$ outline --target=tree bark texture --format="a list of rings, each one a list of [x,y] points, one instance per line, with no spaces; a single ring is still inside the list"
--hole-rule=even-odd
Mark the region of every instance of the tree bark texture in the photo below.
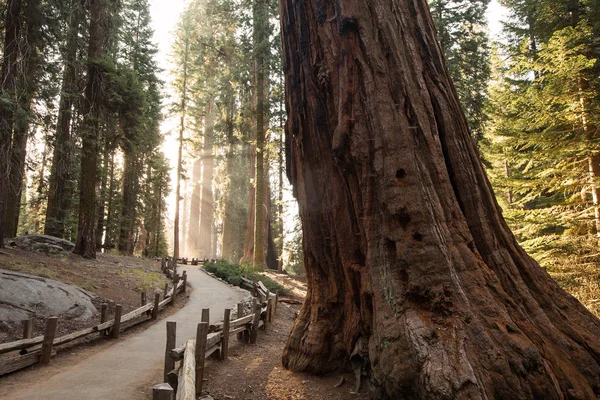
[[[16,98],[15,94],[17,75],[18,41],[22,23],[20,14],[22,5],[21,0],[8,0],[6,6],[6,13],[4,38],[3,59],[0,86],[1,94],[7,101],[3,101],[0,105],[0,193],[4,194],[0,196],[0,248],[4,247],[4,232],[7,221],[5,221],[6,199],[5,193],[9,190],[10,158],[10,152],[11,148],[14,116],[14,108],[16,105]]]
[[[48,200],[45,221],[44,234],[65,238],[65,223],[70,213],[71,197],[73,189],[70,180],[72,151],[71,124],[74,101],[77,94],[77,71],[76,67],[77,57],[77,42],[82,11],[81,0],[72,0],[70,21],[67,35],[66,50],[64,57],[64,66],[58,116],[54,142],[52,163],[49,181]]]
[[[106,225],[105,222],[106,205],[110,194],[108,192],[109,164],[113,150],[111,148],[110,141],[107,134],[105,137],[100,181],[100,185],[97,216],[96,235],[96,251],[102,251],[103,237]]]
[[[32,101],[37,91],[41,66],[41,58],[44,44],[41,27],[43,23],[40,7],[40,0],[28,0],[25,7],[23,20],[25,24],[24,34],[20,46],[20,73],[18,79],[18,86],[17,91],[18,95],[14,117],[13,135],[10,153],[9,187],[6,196],[4,235],[10,237],[15,237],[17,233],[21,204],[28,136],[32,119],[31,110]]]
[[[386,398],[397,399],[593,399],[600,394],[600,321],[556,284],[543,269],[520,248],[504,220],[478,156],[439,48],[426,0],[316,1],[280,0],[285,60],[287,110],[286,138],[288,173],[299,202],[304,231],[305,264],[308,278],[308,295],[284,350],[283,363],[287,368],[321,373],[348,366],[351,355],[369,367],[372,380]]]
[[[96,191],[98,156],[98,139],[100,135],[100,131],[102,84],[104,72],[102,63],[108,34],[107,8],[105,0],[90,0],[90,16],[87,83],[85,90],[85,97],[82,107],[83,120],[82,127],[81,172],[79,185],[80,189],[80,199],[77,240],[74,252],[86,258],[96,258],[95,244],[96,212]]]
[[[141,164],[138,159],[139,155],[136,151],[126,148],[124,151],[124,164],[123,179],[121,220],[118,249],[122,254],[133,255],[134,251],[134,240],[137,218],[137,208],[139,188],[139,180],[138,176],[140,172]]]
[[[264,247],[264,241],[268,237],[263,234],[264,230],[262,225],[264,210],[261,200],[264,196],[265,191],[265,136],[266,132],[265,119],[265,80],[268,79],[267,52],[268,47],[264,44],[267,39],[267,5],[265,0],[258,0],[254,2],[254,21],[253,36],[255,56],[256,86],[256,108],[255,112],[256,148],[255,198],[254,239],[254,249],[259,249]],[[253,265],[263,268],[265,262],[265,254],[261,251],[254,251]]]

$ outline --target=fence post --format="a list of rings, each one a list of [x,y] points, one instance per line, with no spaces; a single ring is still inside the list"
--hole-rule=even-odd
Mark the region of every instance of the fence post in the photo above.
[[[111,334],[111,338],[113,339],[117,339],[119,337],[121,320],[122,309],[122,305],[118,304],[117,304],[115,309],[114,324],[112,328]]]
[[[195,383],[196,395],[199,396],[202,391],[204,371],[206,349],[208,329],[208,322],[203,322],[197,325],[196,344],[195,354],[196,368]]]
[[[168,283],[165,283],[163,294],[163,300],[167,297],[168,289]]]
[[[145,306],[147,303],[146,296],[146,292],[144,291],[145,292],[141,292],[141,306]]]
[[[151,316],[152,320],[156,320],[157,318],[160,299],[160,293],[155,293],[154,304]]]
[[[50,363],[52,352],[53,343],[55,336],[57,325],[58,317],[51,317],[46,320],[46,325],[44,337],[41,350],[40,361],[41,365],[46,365]]]
[[[258,331],[258,327],[260,320],[261,313],[262,307],[261,305],[256,298],[253,298],[253,302],[254,316],[251,333],[250,334],[250,344],[255,344],[257,339]]]
[[[279,290],[277,290],[275,294],[275,300],[274,309],[274,313],[278,312],[277,311],[278,306]]]
[[[266,312],[265,319],[264,329],[266,332],[271,322],[272,303],[272,299],[269,297],[267,300]]]
[[[21,321],[23,322],[23,339],[28,339],[33,337],[33,333],[34,317],[29,319]]]
[[[210,322],[210,317],[209,319],[210,313],[210,309],[206,308],[207,309],[202,309],[201,320],[201,322],[205,322],[209,324]]]
[[[187,277],[187,271],[183,271],[182,278],[183,279],[182,292],[184,292],[186,291]]]
[[[221,350],[220,355],[222,360],[226,360],[228,357],[229,335],[231,314],[231,309],[224,309],[223,326],[221,346]]]
[[[163,383],[153,387],[152,394],[153,392],[152,399],[153,400],[172,400],[174,391],[172,387],[167,383]]]
[[[170,356],[170,352],[176,345],[176,322],[172,321],[167,321],[166,325],[167,333],[166,348],[165,352],[164,373],[164,381],[167,382],[167,377],[168,373],[174,369],[175,363],[174,359]]]
[[[237,305],[237,317],[238,319],[244,317],[245,315],[244,307],[244,303],[243,302],[239,302]],[[237,333],[237,337],[238,341],[243,341],[244,337],[244,331],[242,331]]]
[[[166,259],[164,256],[161,260],[161,272],[164,273],[165,273],[166,267]]]
[[[173,305],[175,304],[176,296],[177,284],[179,280],[179,276],[176,274],[174,274],[173,277],[173,291],[171,299],[171,304]]]
[[[100,322],[101,324],[107,322],[108,312],[108,305],[105,303],[104,302],[101,306],[101,311]],[[100,331],[100,337],[102,337],[106,336],[107,330],[105,329],[101,330]]]

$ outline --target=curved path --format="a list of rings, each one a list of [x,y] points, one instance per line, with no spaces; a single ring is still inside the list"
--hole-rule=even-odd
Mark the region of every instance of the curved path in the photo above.
[[[148,388],[140,387],[156,377],[162,378],[166,338],[165,320],[177,321],[177,346],[182,345],[189,338],[194,336],[203,308],[210,308],[210,317],[211,323],[221,320],[224,308],[231,308],[237,303],[248,297],[248,292],[228,285],[211,277],[197,267],[179,266],[178,271],[187,270],[188,282],[193,288],[187,303],[184,307],[166,319],[160,321],[142,332],[116,342],[111,346],[87,358],[81,359],[46,380],[27,384],[26,388],[16,387],[5,387],[0,393],[0,399],[23,400],[43,399],[48,400],[129,400],[141,398],[141,393],[147,392]]]

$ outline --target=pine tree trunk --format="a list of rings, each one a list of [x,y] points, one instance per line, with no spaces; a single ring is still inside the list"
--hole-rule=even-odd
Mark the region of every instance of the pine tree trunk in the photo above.
[[[278,192],[278,225],[279,230],[278,233],[279,238],[278,249],[278,260],[277,269],[279,272],[283,272],[283,258],[284,236],[284,218],[283,214],[284,210],[283,205],[283,175],[284,171],[283,154],[285,150],[284,145],[284,133],[283,118],[282,116],[280,122],[281,134],[279,142],[278,157],[279,174],[278,179],[279,179]],[[280,104],[280,109],[283,110],[283,104]],[[281,103],[284,101],[281,98]]]
[[[183,216],[181,224],[180,235],[180,251],[186,258],[188,255],[188,248],[187,244],[188,238],[187,234],[189,221],[185,216],[190,214],[188,212],[189,208],[188,205],[189,201],[188,188],[188,179],[183,180],[183,193],[182,197],[183,203],[182,212]]]
[[[592,399],[600,395],[600,321],[561,288],[520,248],[505,222],[482,167],[438,45],[426,0],[349,0],[339,4],[282,0],[281,7],[289,117],[286,128],[288,171],[298,199],[303,226],[308,295],[285,348],[283,362],[287,368],[321,373],[347,367],[354,349],[353,360],[368,369],[377,388],[391,399]]]
[[[192,191],[190,203],[190,207],[187,240],[187,255],[191,257],[200,257],[200,235],[198,234],[200,231],[200,216],[201,186],[202,188],[201,179],[201,172],[202,166],[201,155],[197,154],[198,157],[194,161],[192,171]]]
[[[77,71],[75,65],[77,57],[77,41],[82,11],[81,6],[81,0],[72,0],[71,11],[64,60],[64,67],[58,117],[55,136],[52,163],[49,181],[48,199],[45,222],[44,233],[48,235],[64,238],[65,234],[65,222],[68,218],[70,210],[72,191],[72,187],[70,183],[71,150],[72,146],[71,135],[71,123],[74,99],[76,94]]]
[[[133,255],[134,249],[134,236],[137,218],[137,204],[138,182],[138,177],[140,165],[137,159],[138,155],[130,149],[124,150],[124,165],[123,178],[121,220],[118,249],[122,254],[129,255]]]
[[[229,87],[229,99],[226,113],[226,132],[227,146],[225,159],[226,167],[226,172],[228,181],[227,190],[223,195],[225,196],[225,204],[223,214],[222,249],[222,258],[230,262],[234,262],[233,257],[234,250],[233,249],[235,240],[234,235],[234,213],[235,209],[233,192],[234,188],[234,163],[234,150],[235,142],[233,118],[235,106],[235,98],[233,94],[233,89]]]
[[[8,0],[6,4],[6,14],[4,38],[3,59],[1,75],[0,88],[2,97],[11,100],[11,105],[4,101],[0,103],[0,193],[6,193],[9,189],[9,180],[12,137],[14,117],[14,107],[16,107],[16,92],[18,47],[18,42],[21,26],[21,0]],[[4,248],[4,237],[5,227],[9,222],[5,220],[6,198],[3,194],[0,198],[0,248]]]
[[[109,185],[107,201],[107,214],[105,227],[106,229],[103,246],[106,252],[114,247],[112,240],[112,230],[114,215],[113,204],[113,200],[115,189],[115,180],[114,176],[115,162],[115,151],[112,151],[110,158],[110,171],[108,174],[109,178],[108,179]]]
[[[100,252],[102,249],[103,237],[105,225],[105,215],[107,199],[109,195],[107,192],[109,163],[111,155],[110,143],[108,137],[105,138],[103,157],[103,164],[101,172],[99,198],[98,203],[97,221],[96,230],[96,251]]]
[[[179,248],[180,212],[181,190],[182,166],[182,162],[184,139],[185,125],[187,96],[187,73],[189,53],[189,37],[186,36],[185,41],[185,48],[183,64],[183,83],[181,100],[180,104],[181,110],[178,153],[177,174],[176,182],[175,205],[174,227],[173,258],[175,259],[179,258]]]
[[[256,160],[255,191],[254,246],[253,265],[259,267],[264,267],[265,261],[265,257],[264,252],[255,250],[264,248],[265,235],[262,224],[264,212],[262,201],[265,191],[264,155],[265,151],[265,81],[267,77],[267,46],[264,44],[267,39],[267,6],[265,0],[256,0],[254,7],[254,27],[253,38],[256,57],[255,61],[256,69],[256,121],[255,125],[256,135]]]
[[[40,7],[40,0],[28,0],[24,12],[25,31],[24,40],[20,47],[20,68],[22,72],[18,79],[18,107],[15,116],[11,153],[9,176],[9,186],[6,200],[4,234],[9,237],[16,237],[21,207],[21,199],[25,169],[25,163],[30,122],[32,115],[31,105],[38,86],[44,41],[42,37],[41,26],[43,24]]]
[[[80,185],[80,201],[77,239],[74,253],[87,258],[96,258],[95,246],[96,210],[96,192],[98,153],[98,138],[100,137],[101,99],[102,82],[104,73],[102,63],[108,32],[107,10],[105,0],[90,0],[90,16],[87,82],[85,92],[85,99],[82,106],[83,121],[82,126],[82,144]]]
[[[212,185],[214,168],[213,139],[214,121],[214,102],[211,98],[209,101],[206,119],[206,125],[204,135],[202,157],[201,156],[202,168],[202,181],[200,217],[200,227],[199,231],[200,249],[204,252],[204,256],[208,258],[214,258],[214,250],[212,247],[212,232],[214,221],[214,202]]]

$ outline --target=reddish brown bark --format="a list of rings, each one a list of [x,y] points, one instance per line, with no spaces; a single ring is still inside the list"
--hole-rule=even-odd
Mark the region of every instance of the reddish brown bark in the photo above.
[[[80,199],[77,241],[73,252],[87,258],[96,258],[95,243],[96,213],[96,192],[98,153],[98,140],[100,136],[101,94],[104,71],[102,61],[108,35],[108,25],[106,5],[105,0],[90,0],[90,16],[88,60],[88,72],[87,81],[82,109],[83,116],[80,184]]]
[[[81,0],[71,0],[71,13],[65,49],[61,94],[55,136],[53,144],[54,146],[51,171],[49,179],[48,201],[45,219],[44,234],[61,237],[65,237],[65,223],[68,218],[70,209],[72,188],[69,180],[71,172],[71,149],[72,145],[71,134],[71,124],[74,101],[77,91],[77,70],[75,65],[77,58],[77,42],[82,12]]]
[[[600,321],[561,288],[520,248],[506,224],[480,162],[437,42],[426,0],[348,0],[335,2],[280,0],[289,116],[286,128],[288,170],[299,204],[304,230],[305,263],[308,280],[308,294],[282,358],[287,368],[321,373],[348,366],[350,354],[362,342],[368,344],[356,357],[370,365],[371,379],[384,397],[396,399],[593,399],[600,394]]]

